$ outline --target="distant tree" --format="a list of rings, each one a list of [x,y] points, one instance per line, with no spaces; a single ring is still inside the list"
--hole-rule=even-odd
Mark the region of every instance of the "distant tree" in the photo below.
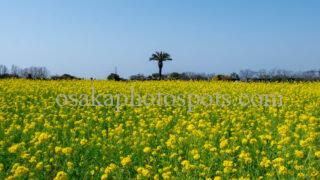
[[[4,65],[0,65],[0,79],[9,78],[17,78],[17,76],[15,76],[9,73],[9,72],[8,68]]]
[[[14,76],[19,77],[21,74],[21,70],[18,66],[14,65],[12,65],[11,68],[11,74]]]
[[[230,76],[232,75],[227,75],[219,74],[215,76],[211,79],[217,81],[236,81],[237,79],[238,78],[234,75],[235,76],[234,79]]]
[[[157,61],[159,70],[159,80],[163,79],[162,78],[162,74],[163,62],[166,61],[171,61],[172,59],[170,55],[171,54],[169,54],[165,52],[159,51],[161,52],[157,52],[153,53],[149,59],[151,61]]]
[[[318,78],[318,71],[314,70],[308,70],[310,71],[306,71],[302,73],[302,78],[308,81],[313,80],[319,79]],[[320,71],[319,72],[320,74]]]
[[[69,74],[64,74],[60,76],[58,75],[52,76],[51,79],[54,80],[79,80],[80,78],[73,76]]]
[[[181,74],[180,74],[177,72],[173,72],[169,74],[168,75],[168,79],[173,80],[177,80],[181,79]]]
[[[239,81],[240,79],[239,75],[236,73],[234,72],[230,74],[230,79],[233,81]]]
[[[120,81],[121,79],[119,75],[114,73],[110,73],[112,74],[108,75],[107,79],[110,80],[116,81]]]
[[[293,73],[290,72],[286,70],[280,69],[273,69],[273,70],[268,73],[270,73],[271,81],[275,81],[280,82],[287,81],[291,79]]]
[[[246,70],[241,70],[239,74],[241,80],[243,80],[248,81],[253,79],[256,73],[253,71],[249,69],[244,69]]]
[[[44,67],[32,67],[34,66],[28,68],[24,68],[21,72],[22,77],[29,79],[44,79],[48,78],[49,74],[49,71]]]
[[[134,75],[130,76],[130,80],[142,81],[148,79],[142,74],[136,74],[138,75]]]
[[[219,75],[215,75],[212,79],[214,81],[221,81],[222,80],[224,75],[218,74]]]
[[[0,73],[1,77],[3,75],[5,75],[9,73],[8,71],[8,68],[4,65],[0,65]]]
[[[192,74],[193,74],[195,73],[187,72],[183,72],[181,75],[181,79],[184,80],[191,80],[192,78]]]
[[[187,77],[189,80],[208,80],[209,78],[207,74],[203,73],[198,73],[186,72],[188,73],[184,73]]]
[[[159,74],[158,73],[154,73],[150,75],[146,78],[149,80],[155,80],[159,79]]]
[[[266,70],[262,69],[263,70],[259,70],[257,73],[258,79],[261,81],[265,81],[270,80],[270,76],[267,72]]]
[[[180,79],[183,80],[206,80],[211,79],[209,78],[213,76],[214,75],[209,75],[202,73],[185,72],[184,72],[181,74],[180,75]]]

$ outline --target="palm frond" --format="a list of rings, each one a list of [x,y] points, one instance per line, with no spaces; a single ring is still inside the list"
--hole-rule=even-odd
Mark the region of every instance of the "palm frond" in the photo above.
[[[149,59],[151,62],[152,60],[159,61],[171,61],[172,59],[170,55],[170,54],[167,53],[162,51],[155,51],[157,52],[153,53]]]

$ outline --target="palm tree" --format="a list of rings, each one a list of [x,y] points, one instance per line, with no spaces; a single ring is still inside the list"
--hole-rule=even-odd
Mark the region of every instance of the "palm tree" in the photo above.
[[[157,52],[153,53],[149,59],[151,61],[156,61],[158,62],[159,72],[159,78],[161,81],[162,77],[162,73],[163,63],[165,61],[171,61],[172,59],[168,53],[160,51],[161,52]]]

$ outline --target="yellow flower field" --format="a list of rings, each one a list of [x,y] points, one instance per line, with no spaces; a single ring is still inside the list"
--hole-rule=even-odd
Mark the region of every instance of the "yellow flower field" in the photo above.
[[[259,83],[227,82],[190,82],[176,81],[124,82],[94,81],[95,93],[130,94],[130,88],[134,88],[136,94],[157,93],[177,95],[181,94],[230,94],[229,105],[219,105],[213,102],[210,106],[194,105],[191,112],[188,106],[161,106],[157,104],[138,106],[123,105],[119,107],[111,106],[86,106],[74,105],[58,106],[56,97],[60,94],[92,94],[92,82],[87,80],[72,81],[0,80],[0,179],[24,179],[28,178],[43,179],[125,179],[129,178],[146,179],[250,179],[292,178],[309,179],[320,179],[320,83]],[[237,99],[242,93],[253,94],[282,94],[284,103],[280,106],[251,105],[245,106],[239,104]],[[229,103],[225,98],[224,103]]]

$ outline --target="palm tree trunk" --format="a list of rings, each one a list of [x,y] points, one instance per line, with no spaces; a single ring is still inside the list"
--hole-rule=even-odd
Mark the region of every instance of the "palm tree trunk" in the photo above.
[[[163,79],[162,78],[162,67],[160,68],[159,66],[159,80]]]
[[[159,80],[163,79],[162,78],[162,72],[163,62],[161,61],[158,62],[159,72]]]

